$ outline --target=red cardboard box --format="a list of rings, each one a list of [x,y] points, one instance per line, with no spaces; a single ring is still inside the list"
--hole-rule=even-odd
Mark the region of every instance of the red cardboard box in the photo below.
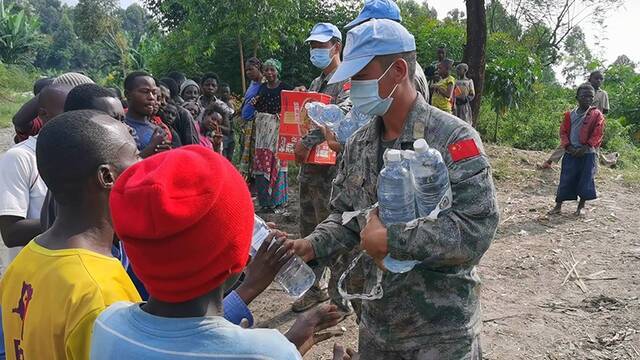
[[[305,104],[308,102],[320,102],[326,104],[331,103],[331,97],[325,94],[313,92],[281,91],[281,105],[280,126],[277,152],[277,156],[280,160],[295,161],[295,155],[294,150],[297,143],[309,130],[311,122],[306,113]],[[329,148],[327,142],[323,142],[312,149],[306,163],[333,165],[336,161],[337,154]]]

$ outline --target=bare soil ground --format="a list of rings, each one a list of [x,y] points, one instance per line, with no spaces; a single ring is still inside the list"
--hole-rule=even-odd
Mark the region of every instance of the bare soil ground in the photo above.
[[[600,199],[587,204],[587,214],[580,218],[571,215],[576,205],[567,203],[563,215],[550,217],[545,214],[552,206],[560,168],[543,171],[535,167],[545,159],[546,154],[489,146],[487,150],[492,160],[501,211],[501,223],[493,243],[478,268],[483,281],[482,300],[484,325],[482,335],[484,355],[486,359],[640,359],[640,219],[638,186],[628,183],[620,171],[601,168],[597,180]],[[259,325],[286,330],[296,317],[289,309],[292,301],[275,284],[250,304]],[[357,325],[353,316],[339,325],[348,329],[345,335],[320,344],[306,355],[305,359],[330,359],[333,341],[357,348]],[[265,216],[266,220],[275,221],[294,236],[297,232],[297,187],[291,187],[288,215]],[[5,150],[10,143],[11,130],[0,128],[0,151]],[[566,280],[568,271],[563,264],[576,270],[582,282],[575,281],[575,274]],[[6,248],[1,251],[3,264],[6,264]]]

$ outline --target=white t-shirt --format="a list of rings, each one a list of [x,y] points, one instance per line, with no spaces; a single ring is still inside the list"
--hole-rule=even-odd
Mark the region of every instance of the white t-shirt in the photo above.
[[[41,178],[38,172],[36,158],[36,147],[37,137],[30,137],[26,140],[13,146],[4,154],[0,156],[0,216],[15,216],[30,219],[39,219],[42,206],[47,191],[47,187]],[[21,247],[9,248],[9,261],[12,261],[21,249]]]

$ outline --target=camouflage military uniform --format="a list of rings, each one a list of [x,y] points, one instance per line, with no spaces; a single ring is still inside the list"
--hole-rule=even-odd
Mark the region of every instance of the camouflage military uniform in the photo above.
[[[300,228],[301,238],[312,233],[316,226],[327,218],[329,214],[329,198],[331,191],[331,184],[336,175],[337,167],[325,165],[301,164],[299,179],[300,191]],[[309,91],[324,93],[332,97],[332,103],[339,105],[346,114],[352,106],[349,97],[348,80],[333,84],[327,84],[333,73],[327,75],[323,73],[311,83]],[[332,269],[332,274],[329,285],[329,291],[332,301],[348,310],[348,305],[338,294],[336,288],[337,276],[339,277],[345,266],[339,265],[346,262],[339,253],[328,263]],[[308,150],[326,140],[319,129],[314,129],[302,138],[302,143]],[[316,275],[316,282],[312,291],[319,291],[319,284],[324,273],[326,267],[316,264],[312,266]]]
[[[474,359],[480,357],[478,342],[481,324],[479,297],[480,280],[475,268],[494,237],[498,222],[499,214],[489,163],[478,134],[466,123],[429,105],[420,94],[406,120],[403,132],[392,147],[408,149],[417,138],[424,137],[430,146],[440,151],[448,167],[453,195],[453,205],[449,211],[440,215],[436,222],[420,221],[416,227],[407,228],[402,224],[391,225],[388,229],[388,245],[390,256],[400,260],[419,259],[423,262],[404,275],[385,272],[382,281],[384,295],[380,300],[364,301],[360,325],[360,350],[363,359]],[[360,241],[359,234],[366,224],[365,216],[359,216],[342,226],[342,212],[367,209],[377,201],[377,178],[382,164],[378,163],[378,153],[381,149],[382,119],[378,118],[356,132],[347,143],[332,190],[331,201],[331,215],[308,237],[318,258],[329,257],[338,252],[357,247]],[[473,139],[481,154],[454,162],[448,147],[466,139]],[[364,261],[365,288],[370,290],[374,286],[376,267],[371,258]]]

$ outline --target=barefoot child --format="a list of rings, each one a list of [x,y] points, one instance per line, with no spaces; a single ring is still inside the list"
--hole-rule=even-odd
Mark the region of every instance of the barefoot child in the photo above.
[[[563,201],[580,199],[575,215],[580,215],[587,200],[597,199],[594,178],[596,171],[597,151],[602,142],[604,127],[604,117],[601,111],[590,105],[594,102],[595,90],[590,84],[582,84],[577,91],[578,107],[573,111],[565,113],[565,119],[560,128],[561,145],[565,150],[562,165],[561,175],[556,198],[556,206],[549,214],[560,214]]]

